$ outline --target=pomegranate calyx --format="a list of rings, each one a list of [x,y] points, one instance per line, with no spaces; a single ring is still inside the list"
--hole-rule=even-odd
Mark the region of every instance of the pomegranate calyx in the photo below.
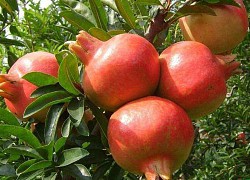
[[[215,55],[217,59],[218,59],[222,66],[224,71],[225,77],[226,81],[227,80],[233,75],[242,73],[242,70],[238,67],[240,66],[240,62],[235,61],[235,59],[237,55],[233,54],[229,54],[231,55]]]
[[[163,180],[170,180],[172,179],[171,170],[169,169],[167,164],[165,163],[167,162],[156,162],[152,165],[150,165],[150,167],[146,170],[145,175],[147,179],[148,180],[158,180],[158,178],[161,178]]]
[[[103,42],[84,31],[80,31],[78,35],[76,37],[76,41],[73,42],[69,44],[69,50],[76,54],[80,59],[84,65],[88,65],[89,62],[95,54]]]
[[[16,77],[11,75],[5,74],[1,74],[0,77],[0,96],[4,97],[5,98],[10,100],[15,98],[15,96],[14,95],[17,90],[17,87],[19,78]]]

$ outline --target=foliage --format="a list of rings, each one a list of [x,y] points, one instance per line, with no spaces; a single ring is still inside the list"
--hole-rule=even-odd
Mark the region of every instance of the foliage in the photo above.
[[[98,180],[102,179],[117,180],[121,179],[134,180],[142,178],[125,171],[116,164],[109,153],[106,135],[107,123],[111,112],[106,112],[96,106],[86,98],[81,87],[81,80],[82,66],[76,57],[67,50],[68,41],[74,40],[79,30],[84,30],[96,37],[105,41],[118,34],[126,32],[139,34],[153,43],[159,52],[174,42],[182,40],[176,20],[183,16],[195,13],[215,14],[208,6],[209,3],[224,3],[236,5],[231,0],[225,1],[203,0],[193,4],[194,0],[184,1],[162,2],[158,0],[81,0],[52,0],[52,4],[46,8],[41,8],[39,3],[35,3],[29,0],[2,0],[0,4],[0,68],[2,73],[6,73],[13,64],[17,58],[29,52],[41,50],[56,54],[57,59],[60,64],[59,77],[55,78],[41,73],[31,73],[23,77],[40,87],[31,95],[36,99],[26,110],[24,116],[28,117],[40,110],[50,106],[45,124],[34,124],[34,119],[30,118],[28,122],[21,122],[7,110],[2,99],[0,105],[0,178],[5,179],[32,179],[36,178],[53,179],[59,178],[66,179],[72,177],[85,180],[90,179]],[[249,106],[250,98],[249,91],[250,69],[250,33],[246,38],[234,51],[238,56],[237,60],[241,61],[243,73],[230,79],[228,83],[229,94],[223,105],[214,113],[194,123],[196,130],[196,139],[191,155],[185,164],[174,175],[174,179],[231,179],[250,178],[250,143],[244,143],[236,137],[241,132],[246,133],[246,141],[250,142],[250,110]],[[84,114],[88,108],[94,113],[94,119],[87,123]],[[250,10],[250,3],[245,1],[247,9]],[[161,7],[169,10],[164,12]]]

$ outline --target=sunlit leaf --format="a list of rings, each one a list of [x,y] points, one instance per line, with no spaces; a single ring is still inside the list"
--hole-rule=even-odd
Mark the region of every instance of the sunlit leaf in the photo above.
[[[59,84],[55,84],[53,85],[49,85],[37,88],[31,95],[31,98],[36,98],[45,94],[46,94],[58,91],[64,91],[64,87],[63,89]]]
[[[57,92],[53,92],[45,94],[39,97],[29,105],[26,109],[24,113],[24,118],[30,117],[32,115],[45,108],[50,106],[54,104],[63,103],[69,102],[71,100],[72,96],[68,93],[64,91],[55,91]]]
[[[114,0],[101,0],[102,3],[108,6],[112,9],[118,12],[118,9],[117,8]]]
[[[118,9],[120,14],[132,29],[135,29],[136,25],[135,20],[136,22],[136,19],[134,15],[133,11],[129,3],[129,1],[125,0],[115,0],[115,3]]]
[[[90,34],[95,37],[102,41],[106,41],[110,39],[111,37],[107,32],[99,28],[91,28],[89,31]]]
[[[146,5],[162,5],[160,1],[158,0],[136,0],[135,3]]]
[[[83,98],[79,99],[75,98],[71,100],[67,108],[68,112],[70,115],[72,117],[78,121],[81,121],[83,119],[84,113],[84,100]]]
[[[104,30],[107,31],[107,25],[108,21],[106,12],[100,0],[89,0],[90,6],[96,21],[97,25],[99,28]]]
[[[84,30],[87,31],[91,28],[96,26],[88,20],[82,15],[74,11],[66,10],[67,11],[62,11],[60,14],[60,16],[64,17],[69,23],[76,27],[80,30]]]
[[[26,80],[39,87],[44,86],[56,84],[58,81],[59,80],[55,77],[48,74],[47,74],[40,72],[31,72],[26,74],[22,77],[22,78]]]

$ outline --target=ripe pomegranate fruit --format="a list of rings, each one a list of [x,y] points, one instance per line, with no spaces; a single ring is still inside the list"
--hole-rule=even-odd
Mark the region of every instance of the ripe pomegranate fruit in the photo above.
[[[114,111],[124,104],[132,100],[153,94],[157,86],[159,80],[160,68],[158,57],[158,53],[151,43],[150,43],[144,38],[134,34],[129,34],[127,33],[118,35],[105,42],[99,40],[84,31],[81,31],[77,38],[76,42],[70,44],[69,49],[77,55],[85,66],[85,70],[83,76],[83,88],[86,95],[92,102],[108,111]]]
[[[38,51],[38,52],[29,53],[18,59],[10,69],[9,68],[8,74],[0,74],[0,96],[4,97],[8,109],[20,119],[23,120],[23,114],[26,108],[30,103],[35,100],[29,97],[36,88],[38,87],[34,85],[22,78],[25,74],[32,72],[40,72],[48,74],[57,77],[58,71],[59,66],[56,59],[54,55],[50,53]],[[39,121],[44,121],[46,116],[47,111],[45,110],[37,113],[32,117]]]
[[[180,167],[185,162],[189,155],[193,144],[194,136],[194,129],[191,120],[183,109],[174,103],[166,99],[154,96],[148,96],[133,101],[126,104],[113,113],[109,120],[108,129],[108,140],[111,153],[116,162],[123,168],[133,173],[140,174],[144,174],[148,180],[154,180],[159,177],[165,180],[171,179],[172,173]]]
[[[196,14],[187,16],[179,19],[180,27],[184,36],[185,40],[197,41],[202,43],[209,47],[212,52],[216,54],[224,53],[230,51],[234,48],[241,42],[242,42],[247,33],[247,30],[249,25],[247,12],[242,0],[234,0],[242,7],[240,8],[235,6],[227,5],[210,5],[216,14],[216,16],[212,16],[207,14]]]
[[[235,57],[234,55],[223,56],[221,55],[213,55],[207,46],[201,43],[193,41],[184,41],[173,44],[164,50],[160,55],[161,71],[161,76],[156,95],[166,98],[176,103],[186,110],[186,111],[192,119],[199,118],[212,112],[220,106],[224,100],[227,92],[226,81],[231,75],[240,72],[239,67],[240,63],[233,61]]]

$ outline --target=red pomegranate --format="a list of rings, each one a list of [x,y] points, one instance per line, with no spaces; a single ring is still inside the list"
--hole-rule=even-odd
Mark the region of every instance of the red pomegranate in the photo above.
[[[240,8],[235,6],[227,5],[210,5],[216,14],[216,16],[213,16],[205,14],[196,14],[187,16],[179,19],[180,26],[185,39],[186,40],[191,40],[200,42],[204,44],[210,48],[214,54],[224,53],[230,51],[234,48],[241,42],[242,42],[246,35],[247,31],[249,25],[247,12],[242,0],[234,0],[242,7]]]
[[[8,109],[20,119],[23,120],[23,114],[26,108],[30,103],[35,100],[29,97],[36,88],[38,87],[34,85],[22,78],[25,74],[32,72],[40,72],[51,75],[57,77],[58,70],[59,66],[56,59],[54,55],[50,53],[38,51],[39,52],[35,52],[29,53],[18,59],[13,66],[9,70],[8,74],[0,74],[0,96],[4,97]],[[36,120],[40,121],[44,121],[46,116],[46,111],[41,111],[33,116]]]
[[[138,35],[125,33],[113,37],[109,40],[105,42],[99,40],[93,37],[86,32],[81,31],[77,38],[76,42],[70,44],[69,49],[77,55],[85,66],[85,69],[83,77],[83,88],[86,95],[92,102],[108,111],[114,111],[121,106],[129,101],[153,94],[157,86],[160,72],[160,66],[158,58],[158,53],[155,49],[152,44],[142,37]]]
[[[111,153],[115,161],[124,169],[133,173],[140,174],[144,174],[148,180],[154,180],[159,177],[165,180],[171,179],[171,176],[174,171],[181,167],[188,157],[193,144],[194,136],[194,129],[191,120],[183,109],[174,103],[166,99],[154,96],[148,96],[128,103],[123,106],[113,113],[109,121],[108,128],[108,140]]]
[[[226,80],[232,75],[238,72],[240,63],[232,60],[236,57],[234,55],[222,56],[212,54],[208,47],[201,43],[193,41],[183,41],[174,44],[164,50],[160,55],[161,71],[161,76],[157,92],[158,96],[166,98],[176,103],[186,110],[189,115],[192,119],[196,119],[212,112],[222,104],[226,96],[227,91],[226,84]]]

